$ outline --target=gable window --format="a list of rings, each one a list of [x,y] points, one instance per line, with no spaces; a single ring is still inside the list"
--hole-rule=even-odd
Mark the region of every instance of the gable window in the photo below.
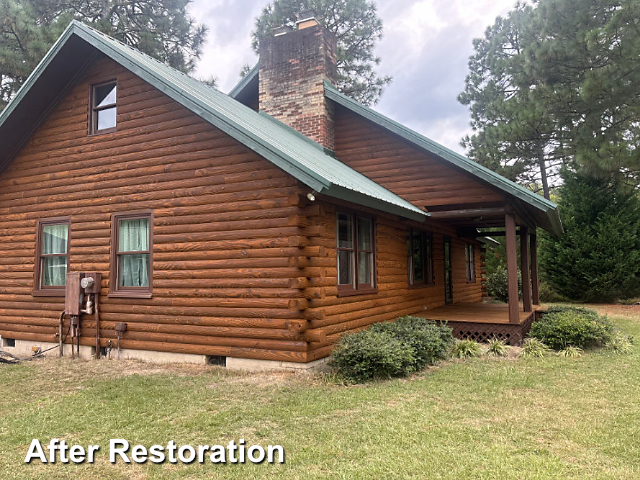
[[[410,285],[429,285],[435,283],[434,276],[433,247],[433,237],[431,233],[410,229],[408,235],[408,280]]]
[[[66,277],[69,260],[69,232],[70,220],[65,218],[37,220],[36,252],[34,284],[34,295],[64,295],[64,290],[66,283]]]
[[[117,213],[112,215],[112,256],[111,263],[110,296],[150,298],[152,290],[152,243],[153,217],[151,212],[129,212],[127,213]]]
[[[340,294],[372,293],[376,291],[375,286],[375,236],[373,219],[352,214],[337,213],[337,255],[338,277],[338,288]]]
[[[474,257],[474,244],[466,244],[465,247],[466,272],[466,276],[467,282],[472,283],[476,281],[475,262]]]
[[[106,83],[92,86],[91,105],[90,134],[105,133],[116,130],[116,118],[117,108],[116,103],[117,89],[117,85],[115,81],[111,81]]]

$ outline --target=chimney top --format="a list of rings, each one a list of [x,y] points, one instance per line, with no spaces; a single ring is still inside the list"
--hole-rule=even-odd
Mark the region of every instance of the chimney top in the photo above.
[[[283,25],[283,26],[277,27],[273,29],[273,35],[276,36],[284,35],[294,30],[291,26]]]
[[[317,13],[312,9],[307,9],[303,10],[297,15],[298,19],[296,23],[297,29],[300,30],[321,24],[317,19]]]

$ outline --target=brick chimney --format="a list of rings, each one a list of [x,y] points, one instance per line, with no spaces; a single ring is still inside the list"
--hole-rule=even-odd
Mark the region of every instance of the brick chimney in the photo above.
[[[260,44],[259,97],[259,108],[330,150],[334,150],[333,107],[324,95],[323,79],[335,83],[337,76],[336,58],[337,46],[336,37],[318,22],[313,11],[299,14],[296,29],[282,27],[275,30],[273,36],[263,39]]]

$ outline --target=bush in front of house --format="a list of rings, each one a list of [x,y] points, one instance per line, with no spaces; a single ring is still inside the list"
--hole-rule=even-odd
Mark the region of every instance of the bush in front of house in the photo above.
[[[405,376],[415,371],[415,351],[412,346],[400,340],[388,332],[378,332],[365,330],[343,336],[333,350],[331,356],[331,365],[337,368],[345,379],[355,382],[362,382],[380,378],[387,378]]]
[[[614,332],[613,326],[606,317],[601,316],[593,310],[581,307],[562,306],[549,308],[542,318],[532,325],[529,335],[543,342],[555,350],[563,350],[570,346],[577,347],[582,349],[603,346],[609,342]]]
[[[434,365],[440,360],[447,358],[447,354],[450,346],[454,340],[452,333],[452,329],[445,325],[440,325],[428,320],[417,317],[406,316],[398,318],[395,322],[380,323],[370,326],[370,331],[384,332],[388,332],[401,341],[413,347],[415,360],[414,367],[416,371],[423,369],[426,365]]]
[[[500,265],[491,273],[487,276],[487,292],[490,297],[505,303],[508,301],[508,275],[507,270],[504,266]],[[521,293],[521,281],[520,270],[518,270],[518,289],[520,295]]]
[[[452,332],[449,327],[416,317],[402,317],[394,322],[373,324],[369,329],[343,336],[332,351],[330,362],[346,380],[354,382],[363,382],[379,378],[406,376],[446,357],[453,340]]]

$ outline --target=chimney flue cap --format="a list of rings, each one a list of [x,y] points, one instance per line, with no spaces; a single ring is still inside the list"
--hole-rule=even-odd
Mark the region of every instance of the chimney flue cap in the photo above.
[[[273,35],[275,36],[279,36],[284,35],[294,30],[291,26],[283,25],[283,26],[277,27],[273,29]]]
[[[296,25],[299,30],[317,25],[320,23],[317,18],[317,13],[312,9],[306,9],[297,14],[297,19]]]

